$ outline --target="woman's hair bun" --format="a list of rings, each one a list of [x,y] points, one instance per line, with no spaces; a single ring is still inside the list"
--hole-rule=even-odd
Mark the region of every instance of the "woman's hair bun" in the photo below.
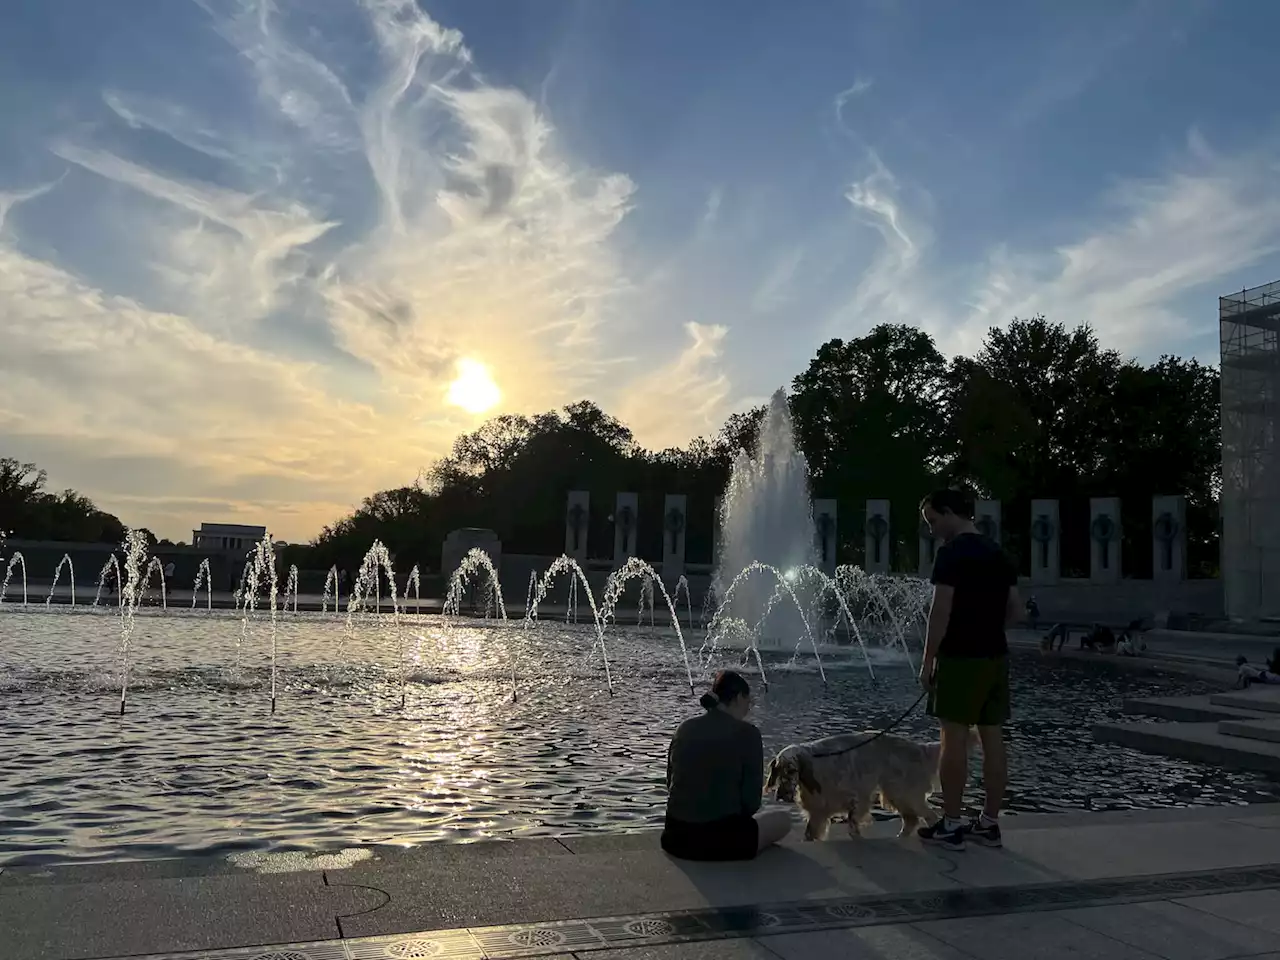
[[[707,692],[702,695],[699,701],[702,707],[708,711],[716,709],[720,702],[720,698],[713,692]]]

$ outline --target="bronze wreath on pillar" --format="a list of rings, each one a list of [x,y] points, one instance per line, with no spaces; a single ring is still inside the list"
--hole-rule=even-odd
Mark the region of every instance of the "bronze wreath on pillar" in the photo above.
[[[674,554],[677,550],[679,534],[684,530],[685,522],[684,514],[678,507],[672,506],[665,516],[665,526],[670,536],[670,553]]]
[[[873,555],[872,562],[878,565],[882,562],[883,542],[888,532],[888,522],[883,515],[877,513],[867,519],[867,529],[872,538],[873,546]]]

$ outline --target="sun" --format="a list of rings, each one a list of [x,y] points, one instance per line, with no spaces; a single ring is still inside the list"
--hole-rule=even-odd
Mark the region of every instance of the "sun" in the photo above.
[[[446,402],[473,414],[481,414],[493,408],[501,399],[501,392],[492,377],[489,368],[484,364],[474,359],[464,358],[457,361],[457,376],[449,385],[446,395]]]

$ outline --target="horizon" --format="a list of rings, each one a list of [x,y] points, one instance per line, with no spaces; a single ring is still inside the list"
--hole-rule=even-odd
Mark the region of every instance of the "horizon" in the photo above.
[[[824,340],[857,338],[878,323],[911,323],[930,333],[947,356],[972,353],[989,327],[1037,314],[1070,327],[1090,323],[1103,345],[1147,363],[1166,352],[1218,365],[1217,297],[1280,278],[1280,166],[1265,55],[1280,9],[1262,8],[1244,34],[1233,10],[1197,1],[1025,5],[1006,0],[963,11],[898,0],[812,4],[802,16],[763,5],[598,4],[569,0],[530,5],[351,0],[318,10],[303,2],[135,0],[128,10],[49,0],[3,14],[0,78],[24,96],[0,98],[0,118],[12,133],[0,156],[0,452],[48,469],[51,488],[73,487],[125,522],[176,542],[205,522],[263,524],[287,542],[307,542],[375,490],[403,486],[484,420],[502,413],[536,414],[586,397],[627,424],[645,449],[682,445],[789,384]]]

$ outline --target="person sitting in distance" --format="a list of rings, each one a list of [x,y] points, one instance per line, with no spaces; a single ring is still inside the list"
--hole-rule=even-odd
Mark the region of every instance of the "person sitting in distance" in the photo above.
[[[1280,683],[1280,672],[1275,668],[1280,667],[1280,649],[1276,650],[1266,668],[1249,664],[1243,655],[1237,657],[1236,661],[1237,671],[1237,688],[1242,689],[1246,688],[1253,684],[1275,685]]]
[[[1116,641],[1114,633],[1109,627],[1095,622],[1092,629],[1081,637],[1080,650],[1088,649],[1092,651],[1106,650],[1114,648]]]
[[[1116,643],[1116,654],[1123,656],[1137,656],[1146,651],[1146,644],[1141,635],[1142,631],[1142,620],[1133,620],[1121,633]]]
[[[668,797],[661,846],[671,856],[690,861],[739,861],[753,859],[761,850],[782,840],[791,829],[791,810],[761,811],[764,785],[764,752],[760,731],[745,719],[751,708],[750,686],[740,674],[725,670],[717,675],[710,691],[702,696],[703,715],[684,721],[674,735],[668,752],[667,781]]]

